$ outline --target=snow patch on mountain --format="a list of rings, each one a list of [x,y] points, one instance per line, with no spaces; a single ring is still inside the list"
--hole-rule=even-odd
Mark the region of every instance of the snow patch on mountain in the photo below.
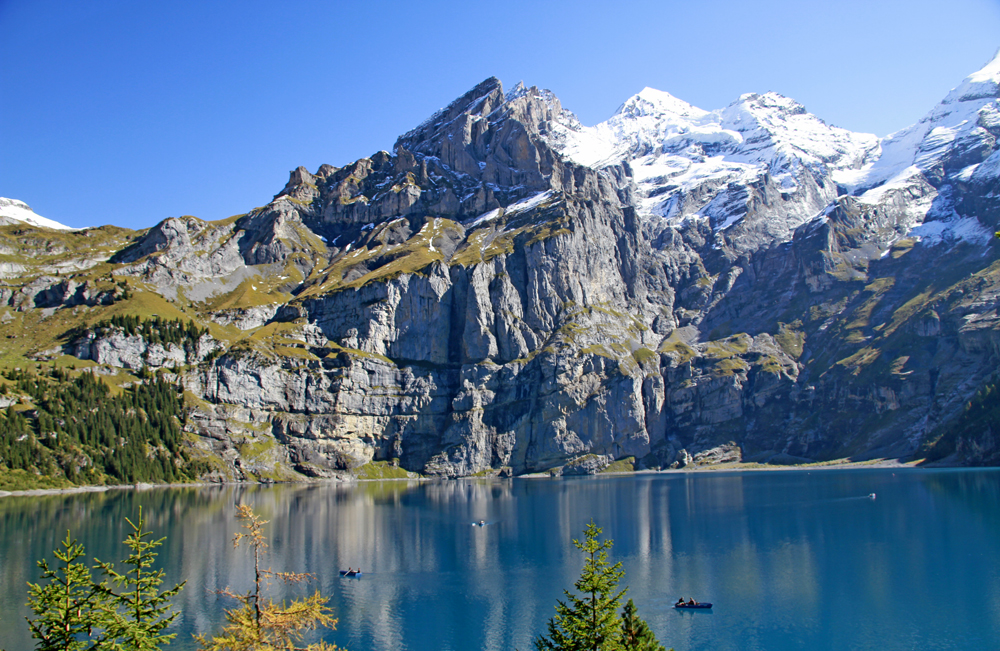
[[[572,116],[557,125],[554,142],[563,155],[579,164],[594,168],[604,167],[647,153],[649,149],[660,146],[666,151],[670,142],[694,131],[702,141],[719,137],[717,125],[703,126],[699,123],[708,113],[676,98],[666,92],[646,88],[622,105],[611,119],[593,127],[584,127]],[[730,134],[738,138],[738,134]]]
[[[951,103],[973,101],[981,99],[994,98],[1000,96],[1000,49],[998,49],[993,59],[978,71],[971,74],[957,87],[948,94],[943,103]]]
[[[935,245],[947,242],[964,241],[981,245],[985,245],[989,243],[993,236],[975,217],[964,217],[953,212],[948,218],[941,220],[927,221],[922,223],[910,230],[908,237],[915,238],[929,245]]]
[[[880,156],[873,163],[858,170],[843,170],[835,173],[835,180],[849,192],[858,193],[886,184],[900,185],[916,175],[933,171],[937,167],[944,164],[949,156],[966,153],[973,157],[976,150],[994,146],[995,136],[990,133],[1000,127],[1000,50],[993,60],[980,70],[970,75],[916,124],[888,136],[882,140]]]
[[[38,215],[25,203],[18,200],[0,197],[0,218],[6,218],[29,224],[35,226],[59,230],[75,230],[56,221]]]
[[[834,172],[834,179],[844,190],[857,196],[862,203],[876,205],[885,201],[894,191],[913,193],[930,178],[936,178],[940,191],[910,205],[912,226],[908,236],[917,238],[929,245],[959,241],[986,245],[992,235],[975,216],[957,214],[950,196],[952,183],[994,184],[1000,176],[1000,157],[995,149],[997,135],[1000,131],[1000,50],[985,67],[969,76],[916,124],[889,135],[882,140],[879,155],[872,163],[856,170],[845,169]]]
[[[555,196],[554,191],[544,191],[521,200],[509,206],[505,209],[505,214],[513,214],[530,210],[536,207]]]
[[[571,114],[565,113],[547,137],[554,148],[573,162],[595,168],[627,162],[639,190],[639,212],[646,217],[661,217],[673,222],[696,214],[709,218],[715,230],[725,229],[742,219],[742,205],[724,189],[732,184],[751,185],[770,175],[784,194],[797,191],[801,174],[807,172],[820,180],[834,170],[859,168],[867,163],[879,145],[875,135],[859,134],[830,126],[807,112],[799,103],[775,93],[747,94],[728,107],[714,111],[703,110],[662,91],[647,88],[625,102],[610,119],[593,127],[585,127]],[[788,211],[789,229],[814,215],[818,206]],[[682,200],[701,188],[704,199],[696,206]]]
[[[528,211],[537,207],[543,203],[556,197],[556,192],[550,191],[541,192],[521,200],[506,207],[494,209],[478,216],[467,224],[467,228],[473,228],[489,222],[497,218],[502,214],[506,216],[512,216],[518,213]]]
[[[971,167],[973,168],[970,179],[973,183],[984,184],[991,181],[994,182],[1000,181],[1000,148],[982,163]],[[999,187],[993,192],[1000,191]]]
[[[900,225],[927,244],[955,241],[989,242],[990,233],[974,215],[958,215],[948,185],[960,184],[996,184],[1000,177],[1000,156],[996,150],[1000,134],[1000,49],[991,61],[956,87],[918,123],[881,139],[833,127],[807,112],[799,103],[775,93],[747,94],[721,110],[705,111],[662,91],[647,88],[625,102],[610,119],[590,128],[582,125],[572,114],[563,111],[546,136],[551,146],[573,162],[594,168],[623,164],[638,188],[638,212],[652,223],[677,226],[690,219],[705,219],[716,232],[744,223],[726,238],[761,237],[784,240],[800,225],[816,218],[840,194],[847,193],[872,206],[894,203],[906,195],[908,207]],[[745,215],[758,214],[754,224],[746,224]]]
[[[551,146],[573,162],[593,168],[624,164],[638,190],[638,211],[642,217],[676,226],[689,219],[705,219],[716,232],[744,223],[727,238],[756,237],[786,239],[798,226],[813,219],[841,193],[854,194],[862,204],[874,205],[897,201],[897,192],[909,196],[907,214],[901,216],[914,236],[929,244],[959,240],[979,243],[989,241],[989,233],[974,216],[956,214],[946,186],[957,183],[995,183],[1000,177],[1000,159],[995,152],[1000,133],[1000,50],[992,60],[957,86],[918,123],[879,140],[874,135],[855,133],[826,124],[795,101],[775,93],[747,94],[721,110],[705,111],[664,92],[647,88],[625,102],[611,118],[593,127],[585,127],[570,113],[563,111],[546,136]],[[759,216],[752,225],[743,220],[752,212]]]

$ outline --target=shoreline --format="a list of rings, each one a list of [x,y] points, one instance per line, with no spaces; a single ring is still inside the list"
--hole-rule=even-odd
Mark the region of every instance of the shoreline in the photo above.
[[[192,482],[190,483],[156,484],[143,483],[111,485],[102,486],[90,485],[78,486],[67,488],[32,489],[8,491],[0,490],[0,498],[7,497],[51,495],[80,493],[103,492],[121,490],[128,490],[141,491],[159,488],[199,487],[215,485],[207,482]],[[242,483],[247,484],[251,483],[255,484],[258,482],[230,482],[234,484]]]
[[[918,459],[910,461],[901,461],[897,459],[877,459],[866,461],[858,461],[836,460],[803,464],[775,465],[753,462],[730,462],[707,465],[694,465],[681,468],[648,469],[618,472],[600,472],[594,475],[562,475],[556,478],[592,476],[620,476],[654,474],[697,474],[719,472],[772,472],[851,469],[916,469],[939,468],[961,468],[965,466],[936,465],[918,466],[925,459]],[[552,477],[546,471],[516,476],[519,478],[547,478]]]
[[[589,476],[616,476],[662,474],[695,474],[719,472],[772,472],[814,470],[857,469],[913,469],[963,467],[942,465],[917,466],[924,460],[902,461],[895,459],[877,459],[868,461],[837,460],[808,464],[786,465],[771,465],[756,463],[736,462],[671,469],[652,470],[648,469],[634,471],[599,473]],[[8,491],[0,490],[0,498],[69,494],[126,490],[141,491],[162,488],[249,486],[273,485],[277,483],[297,484],[352,483],[390,481],[424,481],[447,480],[496,479],[494,475],[447,478],[423,477],[376,479],[349,479],[327,478],[302,481],[276,482],[235,481],[231,482],[192,482],[161,484],[142,483],[100,486],[80,486],[69,488],[31,489]],[[514,476],[510,479],[542,479],[571,477],[564,475],[553,477],[547,471]]]

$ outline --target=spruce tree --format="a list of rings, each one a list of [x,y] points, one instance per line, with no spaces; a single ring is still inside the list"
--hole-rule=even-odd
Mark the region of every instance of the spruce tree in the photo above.
[[[557,601],[556,614],[547,624],[548,636],[540,636],[534,641],[537,651],[609,651],[621,649],[621,620],[617,612],[620,605],[620,600],[628,588],[619,590],[618,585],[624,574],[620,562],[610,565],[607,559],[607,552],[614,545],[612,540],[597,541],[602,530],[592,522],[586,526],[584,542],[573,539],[573,544],[585,554],[585,560],[581,575],[574,585],[579,595],[564,589],[567,601]]]
[[[67,533],[66,539],[60,543],[62,549],[56,549],[53,554],[61,564],[53,569],[45,559],[38,561],[38,566],[42,571],[41,580],[38,584],[29,583],[29,596],[27,604],[37,617],[27,619],[33,638],[37,640],[35,648],[41,651],[87,651],[98,648],[99,642],[91,639],[92,633],[106,624],[106,594],[92,581],[90,568],[77,560],[85,555],[84,547]]]
[[[174,638],[176,634],[163,632],[180,614],[172,611],[170,601],[183,587],[185,582],[176,585],[171,589],[160,591],[165,573],[162,569],[153,570],[153,564],[157,555],[154,550],[162,544],[163,538],[156,540],[146,540],[153,533],[144,530],[145,524],[140,507],[138,523],[125,519],[133,530],[123,543],[133,551],[122,563],[129,568],[122,573],[118,572],[111,563],[97,562],[106,575],[121,591],[117,592],[110,588],[104,588],[111,607],[108,620],[104,626],[106,639],[101,649],[128,651],[155,651]]]
[[[660,644],[646,622],[638,616],[636,607],[632,599],[629,599],[622,612],[621,647],[624,651],[665,651],[664,647]]]

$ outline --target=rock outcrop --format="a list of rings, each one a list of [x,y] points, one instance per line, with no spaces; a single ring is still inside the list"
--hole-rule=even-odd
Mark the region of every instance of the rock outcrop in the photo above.
[[[647,88],[603,125],[586,129],[547,91],[486,80],[382,152],[342,167],[297,168],[270,204],[221,223],[172,218],[124,242],[90,281],[26,276],[0,296],[17,309],[70,309],[157,297],[163,311],[213,326],[193,350],[95,331],[68,343],[70,355],[122,369],[170,369],[196,399],[188,427],[202,450],[219,458],[218,477],[339,476],[373,461],[390,461],[414,472],[451,477],[485,473],[593,473],[629,457],[642,469],[753,460],[784,464],[837,458],[910,457],[927,444],[994,375],[998,350],[1000,271],[991,233],[1000,227],[997,98],[993,61],[909,131],[884,140],[829,127],[793,101],[774,94],[745,96],[722,111],[706,112]],[[968,458],[998,459],[992,434],[963,442]]]

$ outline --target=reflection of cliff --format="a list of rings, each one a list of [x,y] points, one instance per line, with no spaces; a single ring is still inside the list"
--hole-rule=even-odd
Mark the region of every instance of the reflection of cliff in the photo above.
[[[161,554],[170,582],[189,581],[175,603],[183,612],[174,649],[192,649],[190,633],[216,630],[224,603],[212,591],[229,585],[238,590],[249,587],[250,558],[231,547],[236,503],[249,503],[268,521],[272,568],[312,572],[341,619],[334,641],[351,649],[529,648],[563,592],[579,575],[582,558],[571,542],[592,518],[615,543],[611,561],[623,561],[629,593],[661,639],[676,648],[775,648],[782,644],[810,648],[895,648],[889,642],[922,634],[933,640],[985,625],[1000,633],[1000,621],[980,616],[979,595],[1000,595],[1000,580],[974,559],[995,558],[1000,494],[993,473],[825,472],[816,473],[698,474],[565,479],[499,480],[214,487],[0,499],[0,638],[10,650],[32,647],[22,622],[25,582],[35,577],[34,560],[53,549],[68,528],[87,546],[88,555],[117,561],[125,522],[141,505],[155,533],[167,537]],[[685,618],[671,611],[670,602],[681,596],[719,601],[726,618]],[[338,568],[362,567],[363,580],[339,579]],[[935,619],[942,597],[956,604],[945,620]],[[920,614],[917,621],[897,619],[899,611]],[[863,497],[877,491],[877,502]]]
[[[0,607],[5,623],[0,624],[0,635],[7,649],[31,648],[32,644],[23,617],[29,613],[25,606],[26,582],[37,579],[36,561],[51,554],[65,537],[67,530],[86,547],[87,557],[116,562],[128,551],[120,544],[129,531],[125,518],[135,518],[141,505],[149,529],[158,537],[168,536],[159,551],[169,585],[184,580],[196,588],[182,591],[175,604],[184,611],[183,628],[205,611],[206,589],[212,589],[220,573],[204,571],[218,565],[214,556],[205,554],[204,541],[211,539],[225,540],[233,532],[231,503],[222,498],[232,491],[204,487],[138,492],[127,490],[33,497],[6,497],[0,501]]]
[[[995,538],[1000,539],[1000,524],[995,517],[995,505],[1000,503],[1000,474],[994,471],[984,471],[973,473],[960,473],[956,475],[945,473],[934,475],[926,484],[928,505],[938,506],[947,505],[948,509],[961,509],[992,530]]]
[[[441,640],[461,641],[471,627],[481,632],[483,648],[507,649],[513,640],[527,648],[562,591],[578,577],[580,558],[571,543],[591,516],[616,540],[615,557],[625,559],[634,596],[647,600],[667,586],[696,577],[701,583],[745,571],[752,563],[741,558],[731,567],[675,547],[675,537],[697,549],[721,518],[738,521],[743,502],[739,477],[719,477],[717,483],[682,477],[667,482],[634,480],[385,482],[361,484],[251,486],[95,493],[37,498],[10,498],[0,501],[3,586],[21,586],[32,577],[36,556],[54,548],[65,529],[71,529],[92,555],[105,559],[120,558],[124,518],[133,516],[141,504],[155,534],[166,538],[161,557],[168,570],[168,582],[189,581],[175,602],[182,613],[175,648],[190,649],[189,633],[211,631],[219,625],[222,602],[213,592],[228,585],[239,591],[249,587],[250,558],[229,544],[236,530],[235,503],[249,503],[268,521],[272,568],[301,570],[317,574],[316,586],[332,598],[341,620],[339,641],[358,649],[366,639],[377,649],[402,648],[410,637],[433,620]],[[338,568],[361,566],[368,575],[363,581],[344,581],[337,576]],[[23,595],[6,589],[3,612],[22,612]],[[745,526],[724,536],[744,554],[753,547],[737,544],[747,536]],[[15,631],[11,648],[31,646],[24,630]],[[698,523],[691,527],[671,525],[671,515]],[[478,519],[490,522],[485,528],[470,526]]]

